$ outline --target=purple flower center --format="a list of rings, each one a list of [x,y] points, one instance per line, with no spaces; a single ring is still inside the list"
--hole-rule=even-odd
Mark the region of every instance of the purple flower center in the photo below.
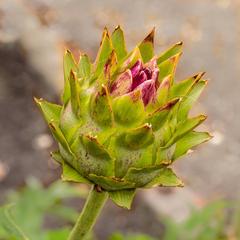
[[[154,59],[144,65],[139,59],[129,70],[127,70],[121,74],[119,76],[114,82],[110,88],[111,95],[115,96],[119,96],[133,92],[136,89],[140,89],[142,93],[142,99],[144,103],[145,107],[149,102],[155,101],[156,91],[158,87],[158,76],[159,70],[155,59]]]

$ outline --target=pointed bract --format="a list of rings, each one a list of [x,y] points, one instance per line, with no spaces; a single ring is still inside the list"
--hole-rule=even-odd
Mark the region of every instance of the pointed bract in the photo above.
[[[147,62],[153,58],[154,54],[154,40],[155,28],[152,29],[152,30],[146,37],[139,45],[139,47],[144,64],[146,62]]]
[[[64,75],[64,88],[62,96],[62,100],[65,105],[68,101],[70,97],[70,86],[69,82],[70,72],[72,71],[77,72],[77,65],[74,58],[72,54],[69,50],[67,50],[64,55],[63,61]]]
[[[38,106],[42,112],[47,123],[50,123],[52,121],[59,122],[60,118],[60,116],[62,108],[60,105],[54,104],[46,101],[42,99],[33,98]]]
[[[118,26],[110,36],[108,29],[104,29],[100,47],[93,65],[86,54],[81,54],[78,64],[69,50],[64,54],[64,78],[65,84],[62,99],[63,105],[53,104],[41,99],[35,99],[36,103],[41,111],[55,139],[58,143],[59,149],[51,154],[52,158],[56,160],[62,167],[62,180],[95,185],[102,191],[107,191],[113,202],[122,207],[129,209],[137,188],[146,188],[162,186],[175,187],[180,187],[184,185],[170,167],[172,163],[198,145],[212,138],[207,132],[196,132],[195,128],[205,120],[207,116],[201,115],[194,117],[189,117],[190,110],[202,92],[207,82],[203,79],[203,71],[182,81],[175,81],[176,68],[182,53],[182,42],[177,43],[161,54],[156,56],[154,52],[154,29],[131,52],[127,53],[123,30]]]
[[[170,58],[178,54],[182,53],[182,50],[183,42],[178,42],[163,53],[157,58],[157,63],[160,64]]]
[[[102,85],[101,90],[96,93],[95,96],[92,97],[91,104],[90,112],[91,116],[96,123],[103,127],[108,128],[112,127],[113,125],[113,115],[112,108],[109,96],[108,90],[106,86]]]
[[[127,54],[126,46],[125,42],[124,35],[123,31],[120,26],[117,26],[112,34],[111,38],[112,40],[113,48],[115,49],[117,56],[118,61],[122,60]]]
[[[78,73],[79,77],[84,78],[89,78],[92,70],[92,66],[89,58],[86,54],[81,54],[80,57],[78,65]]]
[[[95,66],[94,77],[96,78],[104,71],[104,67],[113,49],[110,37],[107,28],[105,28],[103,32],[102,39],[101,41],[99,50],[94,64]]]

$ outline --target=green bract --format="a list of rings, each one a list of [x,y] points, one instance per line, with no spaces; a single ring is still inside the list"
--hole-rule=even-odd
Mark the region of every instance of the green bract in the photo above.
[[[193,131],[206,117],[202,115],[188,118],[188,113],[206,85],[206,81],[202,80],[203,72],[179,82],[173,81],[177,64],[182,52],[182,42],[176,44],[160,55],[154,55],[153,43],[154,37],[154,30],[139,44],[129,54],[126,50],[123,32],[118,26],[110,36],[107,29],[104,30],[100,47],[95,62],[91,63],[87,55],[81,55],[79,61],[75,61],[73,55],[67,50],[64,56],[64,75],[65,85],[62,97],[62,105],[53,104],[41,99],[35,99],[42,112],[51,131],[59,146],[59,150],[52,153],[52,157],[62,165],[63,170],[62,179],[64,180],[97,185],[99,189],[109,192],[110,198],[118,205],[129,208],[136,189],[141,188],[149,188],[157,186],[179,186],[183,185],[170,167],[175,160],[197,145],[210,139],[210,134],[203,132]]]

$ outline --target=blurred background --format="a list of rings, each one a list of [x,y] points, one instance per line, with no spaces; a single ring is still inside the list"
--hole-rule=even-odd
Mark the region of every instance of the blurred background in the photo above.
[[[184,161],[180,160],[175,164],[176,173],[184,180],[186,187],[182,189],[156,189],[139,192],[131,212],[117,208],[110,202],[105,209],[101,220],[96,227],[96,235],[101,239],[105,239],[116,230],[127,232],[143,232],[159,239],[163,236],[164,226],[161,221],[161,216],[167,216],[180,224],[190,217],[192,208],[201,209],[210,202],[225,199],[236,202],[240,197],[240,95],[240,0],[234,0],[133,0],[129,1],[119,0],[0,0],[0,170],[0,202],[5,203],[9,191],[22,189],[30,177],[34,177],[47,187],[60,176],[60,168],[50,159],[49,152],[56,147],[33,101],[33,96],[42,97],[51,101],[59,101],[58,97],[63,85],[62,56],[65,49],[71,49],[74,53],[85,52],[94,60],[99,44],[102,30],[106,26],[112,31],[119,23],[125,31],[127,44],[129,50],[146,36],[155,25],[156,29],[155,45],[157,54],[178,41],[184,41],[184,52],[177,70],[176,78],[180,80],[201,71],[207,71],[208,86],[195,108],[194,112],[205,112],[209,118],[201,128],[210,131],[214,137],[210,142],[199,147],[197,152],[191,153]],[[74,205],[80,208],[81,204],[75,201]]]

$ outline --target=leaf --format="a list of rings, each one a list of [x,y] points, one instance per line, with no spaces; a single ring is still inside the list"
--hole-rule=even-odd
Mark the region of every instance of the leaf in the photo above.
[[[130,130],[127,132],[123,133],[118,137],[118,141],[119,145],[129,149],[132,150],[136,150],[141,148],[145,148],[153,142],[154,138],[151,125],[147,124],[145,124],[145,125],[135,129]]]
[[[69,80],[71,96],[70,95],[72,109],[75,115],[78,116],[79,116],[80,110],[81,110],[80,107],[79,90],[78,82],[76,74],[72,71],[71,70]]]
[[[40,98],[41,99],[34,98],[35,101],[37,105],[42,112],[45,119],[47,123],[50,123],[53,119],[53,121],[57,122],[59,121],[62,108],[62,106],[48,102]]]
[[[126,46],[125,43],[124,34],[120,26],[118,26],[114,31],[112,34],[111,38],[112,40],[112,44],[115,51],[116,52],[118,61],[122,60],[127,54]]]
[[[155,238],[153,238],[147,235],[143,234],[128,234],[124,235],[120,233],[116,232],[118,233],[114,233],[113,236],[112,234],[109,240],[158,240]]]
[[[187,118],[187,116],[192,106],[196,101],[202,92],[205,87],[207,83],[208,82],[204,80],[200,80],[202,81],[197,82],[191,89],[187,95],[183,98],[180,104],[178,116],[178,121],[181,121]]]
[[[136,189],[127,189],[129,190],[112,191],[109,192],[109,196],[112,201],[119,206],[122,207],[129,209],[131,208],[131,205],[134,197],[136,193]]]
[[[47,231],[46,235],[46,239],[44,240],[66,240],[70,233],[70,230],[67,228],[62,228],[64,229],[59,229],[51,230]]]
[[[181,138],[186,134],[192,130],[200,124],[206,119],[206,116],[204,115],[199,115],[199,116],[185,120],[186,121],[181,122],[177,125],[176,130],[173,135],[169,141],[165,146],[166,148],[170,146],[174,143],[179,139]]]
[[[15,222],[15,221],[12,217],[10,211],[13,205],[7,205],[0,207],[0,225],[7,233],[11,239],[24,240],[29,240],[29,239],[25,234]]]
[[[174,152],[175,152],[176,144],[172,144],[172,145],[166,148],[164,147],[159,147],[157,150],[156,160],[155,164],[162,164],[169,165],[171,163]]]
[[[166,102],[168,98],[170,85],[171,83],[171,77],[172,79],[171,75],[169,75],[165,77],[162,81],[158,89],[157,90],[157,97],[156,102],[158,103],[154,104],[160,107],[163,106]]]
[[[107,151],[98,141],[96,137],[93,137],[89,135],[85,135],[87,136],[82,136],[81,139],[82,143],[85,148],[87,153],[97,158],[103,159],[106,160],[110,160],[111,158],[111,157]]]
[[[138,60],[142,60],[142,57],[140,51],[138,47],[135,47],[133,51],[132,51],[122,60],[122,64],[119,65],[121,66],[117,69],[116,74],[122,73],[122,72],[126,71],[126,70],[131,68]]]
[[[174,100],[170,101],[163,106],[159,108],[149,115],[146,121],[152,125],[153,132],[154,131],[156,131],[162,127],[166,121],[171,110],[179,101],[179,99],[172,99]]]
[[[91,182],[82,176],[73,168],[68,164],[64,162],[62,164],[62,168],[63,170],[62,175],[61,177],[63,181],[70,181],[74,182],[83,183],[92,184]]]
[[[59,150],[55,151],[54,151],[50,153],[51,157],[57,162],[61,164],[62,164],[64,160],[63,159],[59,151]]]
[[[151,181],[144,186],[144,188],[148,188],[160,186],[169,187],[182,187],[183,185],[182,181],[180,180],[172,170],[173,169],[167,168],[165,167],[160,170],[158,175]]]
[[[182,42],[178,42],[163,53],[157,58],[157,63],[160,64],[170,58],[180,53],[182,53],[182,47],[183,43]]]
[[[170,85],[172,85],[173,81],[173,79],[176,69],[178,63],[181,55],[181,53],[179,53],[164,61],[159,64],[158,63],[159,71],[159,82],[162,82],[164,78],[170,75],[170,80],[171,78]]]
[[[51,215],[55,216],[59,219],[62,219],[70,223],[74,224],[76,221],[79,215],[79,214],[76,210],[72,208],[67,206],[61,205],[61,203],[59,203],[54,206],[48,211]],[[87,196],[87,191],[86,189],[86,194],[83,196],[82,197],[86,198]],[[79,190],[80,186],[77,190]]]
[[[14,220],[26,235],[32,240],[46,240],[46,230],[42,228],[44,220],[47,212],[49,217],[49,211],[53,209],[56,205],[60,210],[63,205],[63,199],[77,197],[86,197],[86,190],[84,191],[69,184],[64,183],[60,181],[55,182],[48,187],[49,188],[44,188],[38,180],[34,178],[28,178],[26,182],[26,186],[20,191],[11,193],[8,196],[8,201],[15,203],[14,207],[10,213]],[[5,219],[1,216],[0,217],[0,222]],[[0,233],[2,229],[0,225]],[[22,236],[19,240],[23,240]],[[13,240],[17,238],[9,238]],[[8,237],[3,239],[9,239]]]
[[[152,29],[152,30],[147,36],[139,45],[139,50],[140,50],[143,61],[145,63],[152,59],[154,55],[154,38],[155,28]]]
[[[64,89],[63,93],[62,98],[63,103],[66,104],[70,97],[70,87],[69,80],[70,72],[72,71],[77,72],[77,65],[72,54],[69,50],[67,50],[64,55],[63,63],[64,71]]]
[[[187,134],[182,138],[178,141],[177,140],[175,151],[173,155],[172,160],[174,160],[185,154],[190,149],[191,149],[196,146],[211,139],[212,137],[209,133],[205,132],[198,132],[192,131]]]
[[[119,178],[123,178],[126,174],[127,172],[130,167],[134,167],[139,168],[151,165],[152,161],[152,149],[150,144],[147,148],[143,148],[136,150],[129,150],[129,148],[124,147],[117,141],[120,141],[116,138],[117,139],[113,139],[112,147],[110,144],[109,148],[111,148],[111,149],[115,158],[115,162],[114,160],[115,166],[115,176]]]
[[[78,73],[80,77],[85,78],[89,78],[91,73],[91,67],[92,69],[91,63],[89,57],[85,54],[81,54],[80,57],[78,65]]]
[[[90,111],[91,116],[96,123],[103,127],[108,128],[112,127],[113,123],[113,119],[112,108],[110,102],[108,90],[103,84],[102,87],[100,91],[95,94],[91,100],[91,108],[90,106],[91,113]]]
[[[101,187],[108,191],[113,191],[118,190],[129,189],[134,188],[135,184],[131,182],[121,179],[110,177],[101,176],[94,174],[90,173],[92,174],[89,174],[89,179],[93,181],[95,184],[99,184]]]
[[[95,137],[88,135],[83,135],[78,138],[77,137],[71,146],[71,147],[76,156],[77,156],[75,161],[73,162],[74,166],[74,167],[82,176],[86,176],[90,173],[93,173],[97,175],[108,176],[109,176],[113,174],[113,169],[114,165],[113,160],[109,154],[105,149],[99,142],[96,137]]]
[[[113,49],[112,50],[112,45],[107,28],[105,28],[103,32],[102,38],[100,46],[96,59],[95,64],[95,68],[94,77],[98,77],[104,69],[104,66],[110,55]]]
[[[137,151],[129,151],[127,152],[131,152],[130,156],[128,159],[126,155],[126,159],[129,160],[131,156],[131,153],[134,157],[134,153],[136,155],[135,159],[134,159],[130,162],[131,164],[127,167],[142,168],[143,168],[147,166],[152,166],[154,162],[155,154],[155,144],[156,138],[154,142],[154,143],[150,145],[145,148],[138,150],[139,154],[136,154]]]
[[[65,138],[61,130],[57,124],[55,124],[57,123],[53,121],[49,123],[49,127],[53,135],[57,142],[59,142],[64,149],[70,154],[73,155],[73,154],[66,139]]]
[[[82,123],[81,119],[77,118],[76,113],[75,115],[72,109],[72,105],[69,101],[65,106],[62,112],[61,117],[60,124],[60,128],[69,145],[71,145],[75,138],[79,136],[78,134],[78,130],[82,124]]]
[[[141,97],[141,93],[139,89],[131,94],[125,95],[118,97],[113,100],[113,111],[115,122],[119,124],[120,125],[127,127],[133,126],[139,124],[143,119],[145,115],[144,105]]]
[[[185,80],[181,81],[178,83],[174,84],[171,88],[169,93],[169,97],[170,99],[178,97],[185,97],[186,94],[191,90],[192,86],[198,82],[202,77],[204,74],[204,72],[201,72]]]
[[[109,84],[109,80],[110,82],[112,78],[114,79],[114,77],[113,77],[112,77],[117,69],[118,63],[117,56],[115,50],[112,50],[112,51],[104,67],[104,78],[101,74],[101,77],[98,78],[99,83],[105,84]]]
[[[125,177],[124,176],[124,180],[135,183],[135,187],[142,187],[154,179],[159,174],[160,170],[162,167],[162,165],[158,165],[149,167],[141,168],[132,168],[134,167],[129,168],[129,169]]]
[[[80,188],[62,181],[59,180],[54,182],[46,189],[42,188],[42,192],[38,195],[44,194],[44,193],[49,196],[46,196],[46,198],[50,197],[52,200],[47,204],[55,204],[57,200],[69,198],[73,198],[77,197],[86,198],[87,194],[88,194],[88,190],[80,187]],[[64,206],[58,205],[56,206],[59,208]],[[51,207],[51,206],[47,208],[48,211]],[[56,204],[60,204],[59,200]],[[46,202],[49,201],[47,198]],[[41,201],[41,199],[38,200]]]

